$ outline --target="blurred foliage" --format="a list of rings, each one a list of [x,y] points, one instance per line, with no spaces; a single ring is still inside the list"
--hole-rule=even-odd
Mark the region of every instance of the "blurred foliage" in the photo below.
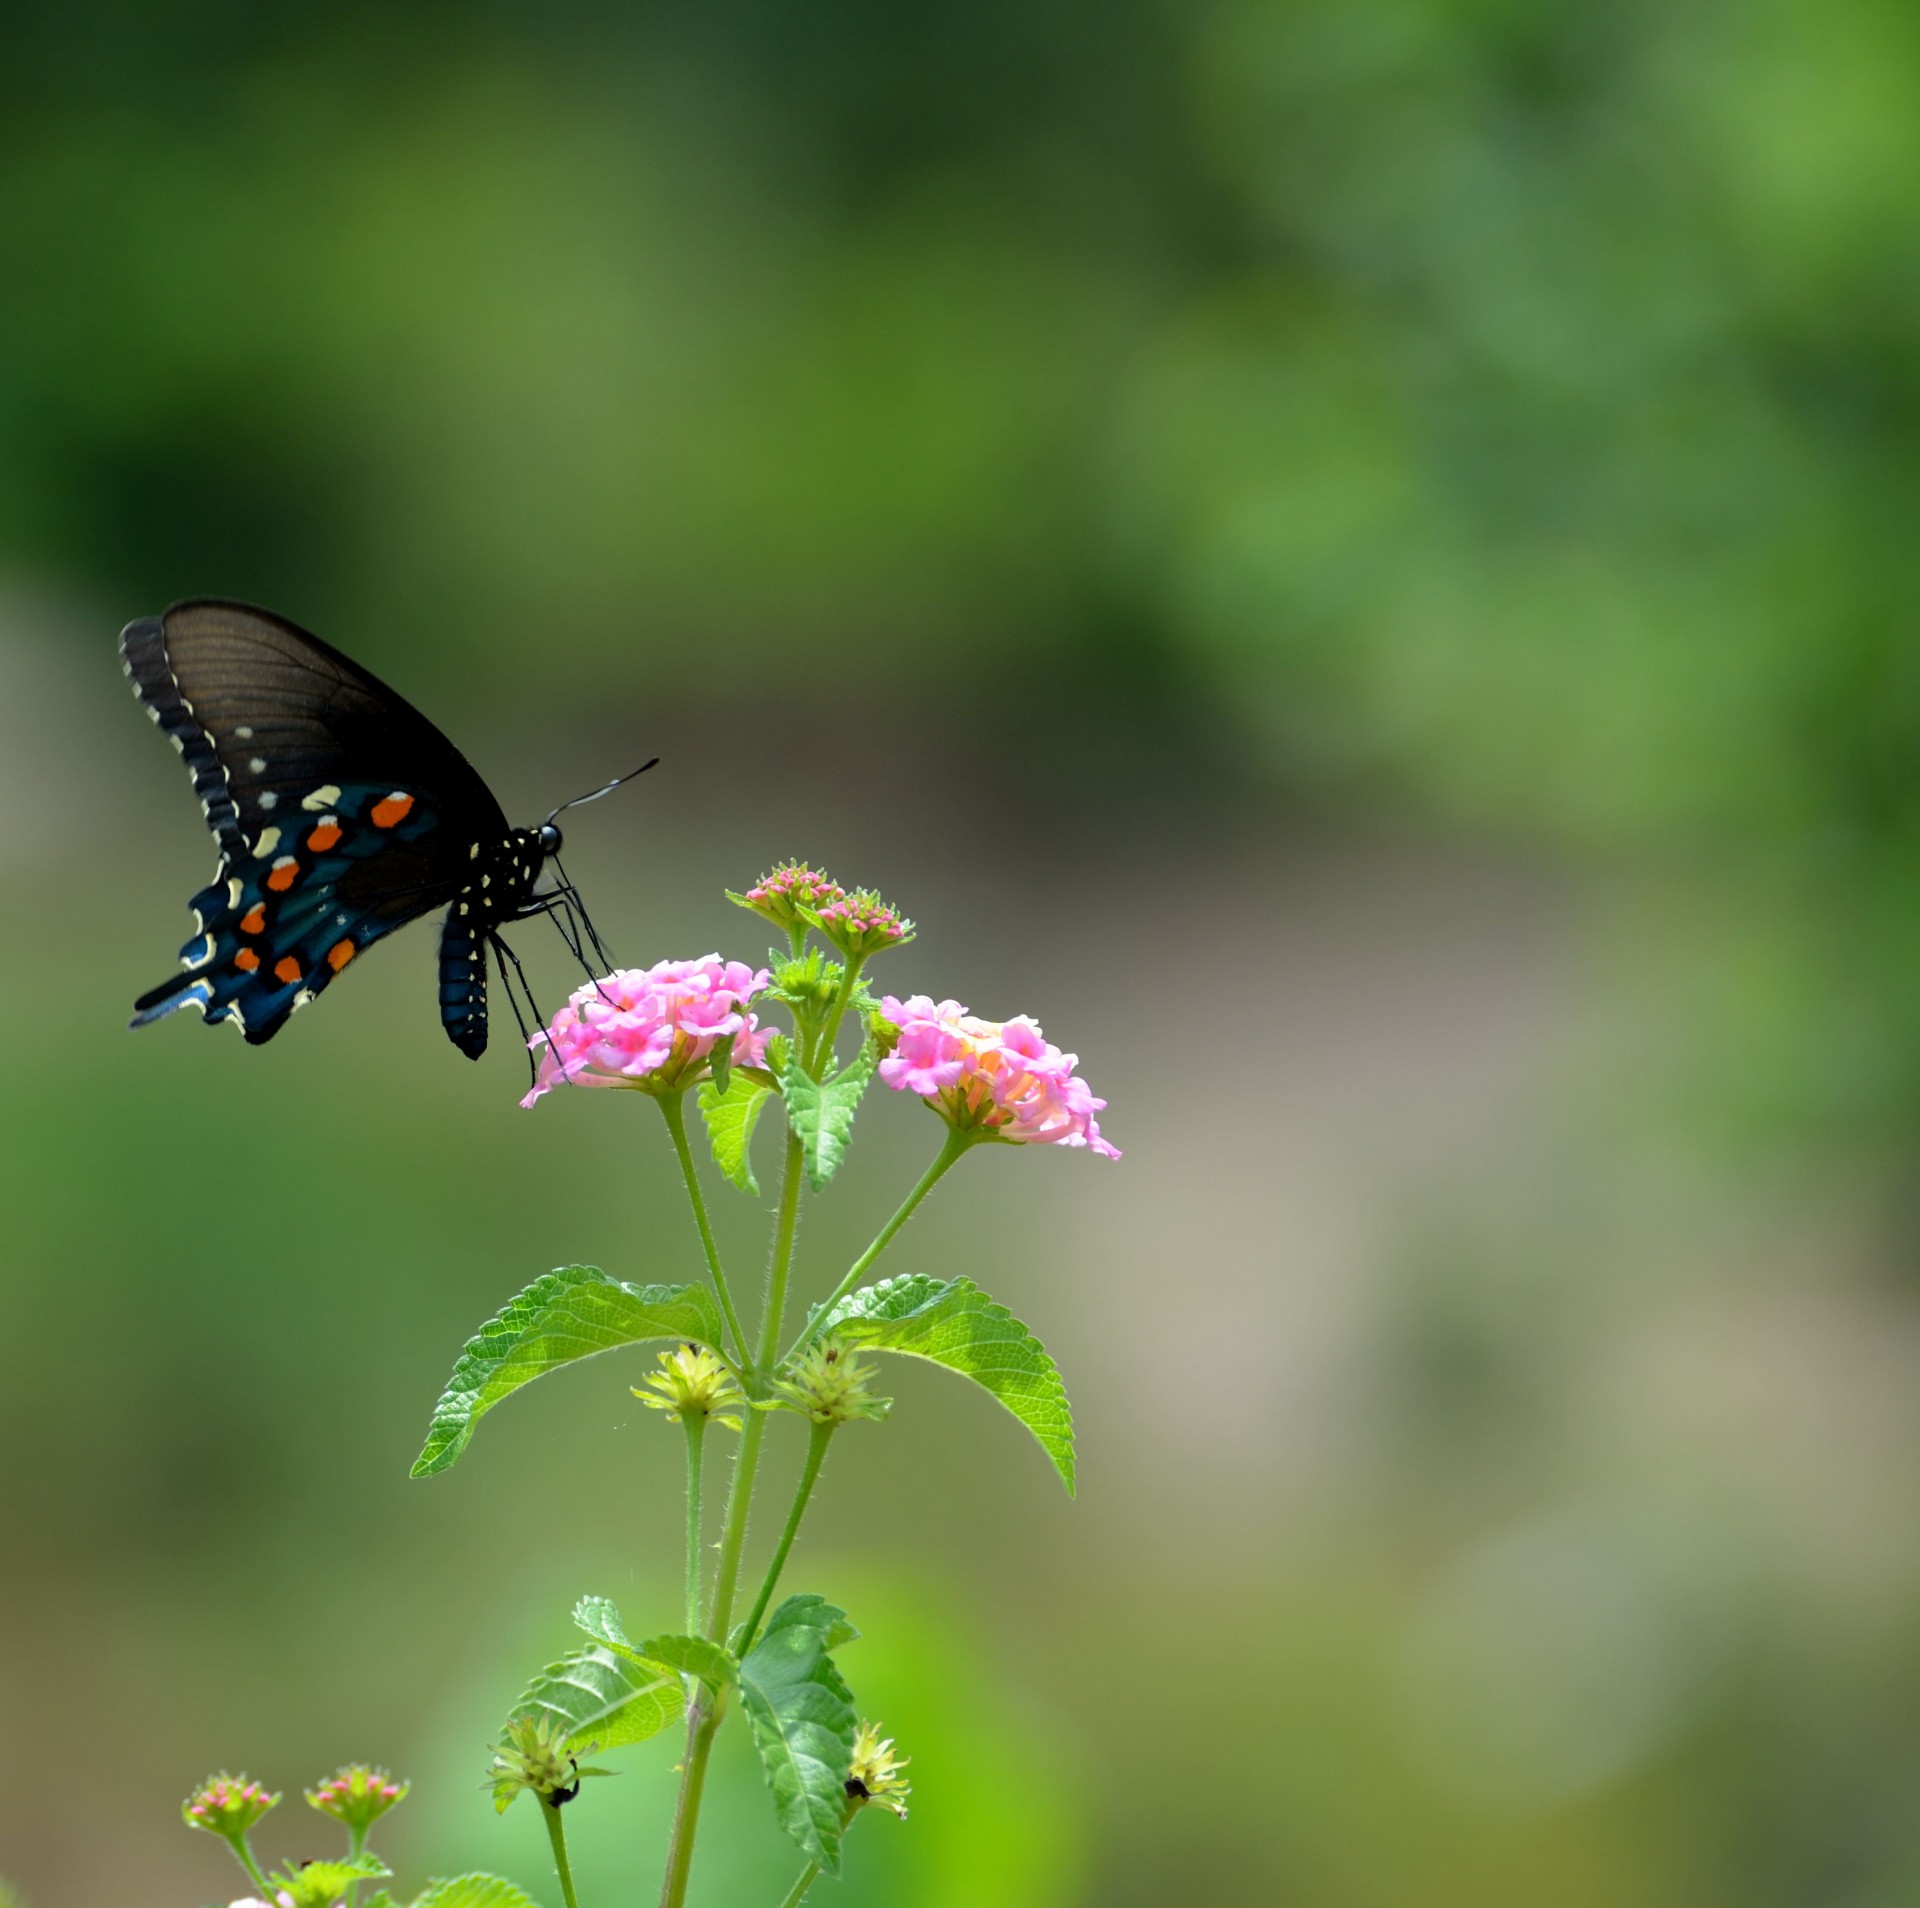
[[[134,0],[12,10],[0,21],[0,579],[75,634],[73,681],[107,672],[105,632],[179,595],[221,591],[275,604],[358,653],[438,712],[543,735],[552,757],[611,708],[661,711],[689,798],[651,790],[630,910],[652,949],[705,947],[722,929],[710,891],[784,852],[871,851],[877,878],[954,938],[901,956],[917,986],[1026,988],[1036,948],[1118,1110],[1127,1184],[1158,1189],[1103,1231],[1091,1197],[1068,1225],[1021,1192],[1020,1236],[1044,1241],[1052,1284],[998,1292],[1098,1372],[1092,1483],[1067,1525],[1019,1450],[1006,1459],[1010,1509],[910,1434],[948,1523],[913,1509],[902,1456],[849,1468],[887,1507],[889,1536],[984,1605],[997,1671],[1070,1713],[1058,1813],[926,1783],[905,1829],[876,1823],[891,1902],[960,1900],[967,1835],[1002,1819],[996,1898],[1104,1907],[1212,1893],[1340,1905],[1408,1901],[1844,1905],[1910,1900],[1919,1643],[1899,1536],[1920,1447],[1900,1293],[1823,1278],[1821,1310],[1769,1277],[1776,1207],[1762,1199],[1723,1290],[1672,1213],[1669,1159],[1636,1176],[1581,1132],[1526,1126],[1492,1191],[1443,1160],[1447,1199],[1385,1245],[1356,1227],[1385,1317],[1316,1392],[1316,1367],[1265,1364],[1238,1391],[1269,1404],[1287,1376],[1341,1497],[1327,1528],[1263,1467],[1285,1441],[1277,1417],[1195,1453],[1159,1422],[1130,1443],[1111,1287],[1207,1257],[1215,1279],[1254,1278],[1190,1323],[1219,1357],[1249,1353],[1257,1294],[1304,1292],[1302,1341],[1341,1301],[1310,1288],[1311,1228],[1273,1236],[1326,1131],[1389,1156],[1400,1106],[1388,1091],[1342,1127],[1315,1014],[1348,1031],[1349,1071],[1418,1099],[1381,1058],[1406,1029],[1340,1019],[1354,949],[1406,953],[1398,999],[1453,1000],[1531,932],[1522,902],[1499,934],[1449,943],[1432,881],[1393,876],[1403,900],[1304,967],[1287,934],[1342,903],[1310,882],[1284,928],[1259,912],[1260,854],[1297,839],[1350,843],[1381,815],[1417,840],[1466,837],[1543,856],[1606,902],[1577,956],[1632,1001],[1635,1085],[1688,1061],[1690,1133],[1762,1139],[1804,1171],[1905,1153],[1920,1119],[1920,15],[1892,0],[349,0],[321,11]],[[671,1183],[622,1121],[512,1122],[501,1071],[414,1073],[427,955],[396,949],[381,972],[261,1056],[191,1036],[128,1047],[112,1012],[152,974],[126,971],[204,870],[126,819],[151,745],[121,703],[121,732],[22,642],[5,710],[1,847],[28,917],[0,995],[16,1110],[1,1145],[0,1581],[10,1712],[45,1718],[66,1761],[118,1798],[120,1839],[38,1801],[40,1738],[0,1731],[1,1859],[46,1902],[205,1885],[138,1810],[226,1758],[399,1761],[409,1732],[470,1711],[474,1781],[499,1674],[474,1639],[538,1608],[562,1641],[585,1531],[617,1592],[664,1456],[613,1511],[584,1453],[608,1429],[603,1398],[531,1402],[524,1437],[421,1496],[398,1477],[459,1336],[558,1258],[671,1277],[685,1244],[632,1217]],[[1197,1153],[1180,1109],[1150,1124],[1166,1058],[1135,1059],[1138,999],[1164,978],[1129,896],[1147,868],[1169,916],[1238,935],[1240,999],[1286,971],[1287,1077],[1321,1082],[1280,1132],[1271,1096],[1224,1117]],[[753,827],[701,804],[745,781],[793,724],[838,738],[824,788],[886,775],[898,831],[793,836],[838,811],[776,779]],[[916,1754],[955,1742],[956,1782],[989,1764],[972,1680],[952,1691],[902,1674],[884,1715]],[[1879,1267],[1914,1232],[1910,1198],[1861,1193],[1830,1233],[1803,1220],[1822,1275],[1852,1254]],[[526,1582],[488,1549],[487,1488],[540,1506]],[[1241,1645],[1231,1671],[1164,1673],[1168,1612]],[[977,1241],[930,1214],[923,1270],[971,1270]],[[907,853],[993,807],[975,863]],[[506,1864],[468,1825],[420,1830],[438,1858]],[[1679,1344],[1694,1391],[1671,1400],[1647,1344]],[[1714,1390],[1716,1358],[1765,1374],[1764,1398]],[[1700,1517],[1704,1565],[1648,1496]],[[128,1746],[103,1752],[88,1717],[128,1717]]]
[[[1000,4],[428,5],[271,15],[212,0],[181,12],[100,0],[0,28],[15,97],[0,175],[0,558],[134,608],[208,587],[272,600],[373,647],[593,666],[615,682],[697,683],[721,643],[731,669],[804,685],[856,666],[894,699],[941,668],[1003,669],[1138,713],[1196,771],[1234,756],[1296,791],[1415,803],[1661,865],[1698,905],[1702,956],[1682,1012],[1724,1019],[1730,1110],[1768,1126],[1908,1122],[1920,1108],[1920,1013],[1904,980],[1920,955],[1920,655],[1909,638],[1919,362],[1907,323],[1920,180],[1920,21],[1893,0],[1571,8],[1530,0],[1135,0]]]

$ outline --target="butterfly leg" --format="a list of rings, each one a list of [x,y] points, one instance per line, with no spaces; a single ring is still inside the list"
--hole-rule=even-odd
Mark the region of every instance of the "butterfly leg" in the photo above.
[[[532,918],[534,914],[544,915],[552,921],[565,944],[600,997],[610,1005],[614,1004],[602,984],[602,977],[587,959],[586,942],[581,932],[577,897],[569,887],[536,896],[520,918]],[[608,972],[614,963],[596,940],[595,948]]]
[[[544,1030],[548,1022],[539,1008],[522,965],[508,943],[497,932],[488,937],[499,963],[501,983],[528,1053],[532,1084],[538,1085],[538,1065],[534,1047],[544,1034],[529,1034],[528,1023],[521,1010],[520,1000],[523,996],[535,1027]]]
[[[578,930],[584,931],[585,942],[591,946],[605,971],[611,971],[615,963],[598,935],[578,890],[566,873],[556,852],[551,858],[559,879],[561,894],[565,897],[570,915],[577,916]]]

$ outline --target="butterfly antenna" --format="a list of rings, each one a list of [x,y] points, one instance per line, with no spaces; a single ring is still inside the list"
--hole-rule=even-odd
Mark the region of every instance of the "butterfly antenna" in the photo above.
[[[655,756],[635,770],[619,776],[593,791],[561,804],[546,819],[548,825],[552,824],[560,813],[597,800],[657,765],[661,758]]]

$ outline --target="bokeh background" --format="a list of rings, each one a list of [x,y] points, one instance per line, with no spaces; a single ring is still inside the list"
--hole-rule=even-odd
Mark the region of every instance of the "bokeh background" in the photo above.
[[[357,1754],[416,1778],[391,1846],[410,1874],[498,1866],[555,1900],[530,1811],[497,1824],[478,1786],[487,1735],[584,1590],[672,1613],[677,1440],[627,1398],[644,1359],[582,1367],[512,1402],[447,1478],[406,1481],[429,1405],[467,1331],[538,1270],[582,1259],[635,1279],[689,1276],[695,1246],[646,1103],[567,1095],[524,1114],[510,1045],[470,1068],[433,1025],[430,930],[406,934],[263,1051],[178,1021],[131,1039],[126,1003],[167,972],[212,857],[179,767],[129,702],[113,649],[121,622],[197,592],[264,600],[346,647],[435,713],[524,821],[656,750],[663,768],[575,821],[569,861],[623,959],[761,946],[719,892],[793,852],[892,894],[923,926],[885,978],[1044,1022],[1106,1096],[1123,1163],[999,1152],[968,1162],[895,1249],[891,1269],[974,1274],[1047,1337],[1079,1402],[1085,1483],[1070,1506],[1016,1426],[936,1371],[905,1367],[892,1426],[844,1438],[791,1580],[843,1600],[868,1632],[847,1670],[916,1762],[915,1818],[858,1830],[847,1908],[1118,1908],[1166,1902],[1869,1908],[1920,1900],[1920,643],[1920,15],[1898,1],[1556,0],[687,0],[280,7],[75,0],[0,25],[0,1026],[0,1869],[33,1908],[225,1900],[223,1858],[175,1813],[207,1768],[242,1765],[290,1792]],[[676,1748],[663,1738],[574,1812],[588,1901],[650,1900]],[[889,1095],[803,1237],[802,1279],[823,1288],[933,1146],[931,1118]],[[771,1905],[794,1869],[737,1760],[720,1781],[696,1899]],[[324,1848],[295,1798],[262,1834],[275,1855]],[[762,1215],[726,1193],[725,1243],[756,1265]],[[520,938],[549,997],[571,984],[558,943]]]

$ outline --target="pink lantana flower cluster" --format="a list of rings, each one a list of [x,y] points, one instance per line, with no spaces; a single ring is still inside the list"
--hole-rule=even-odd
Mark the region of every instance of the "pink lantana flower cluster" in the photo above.
[[[767,1033],[746,1009],[748,1001],[768,984],[769,972],[711,954],[692,961],[662,961],[645,970],[620,970],[576,990],[548,1027],[528,1043],[539,1056],[535,1085],[520,1103],[527,1108],[563,1080],[585,1086],[622,1086],[655,1093],[674,1092],[692,1083],[722,1040],[732,1037],[732,1059],[740,1065],[763,1065]]]
[[[1107,1106],[1074,1071],[1078,1058],[1049,1044],[1032,1018],[1022,1016],[1003,1023],[972,1016],[960,1003],[917,995],[906,999],[884,996],[880,1013],[900,1034],[894,1050],[879,1062],[879,1078],[890,1088],[919,1095],[959,1131],[984,1130],[999,1140],[1083,1147],[1116,1160],[1121,1153],[1102,1137],[1094,1115]]]
[[[914,925],[873,890],[856,890],[825,901],[814,910],[810,918],[815,926],[843,955],[861,960],[914,939]]]
[[[815,870],[805,863],[782,862],[741,895],[727,889],[728,897],[737,905],[750,909],[776,926],[788,931],[809,926],[813,912],[846,896],[843,887],[823,870]]]

